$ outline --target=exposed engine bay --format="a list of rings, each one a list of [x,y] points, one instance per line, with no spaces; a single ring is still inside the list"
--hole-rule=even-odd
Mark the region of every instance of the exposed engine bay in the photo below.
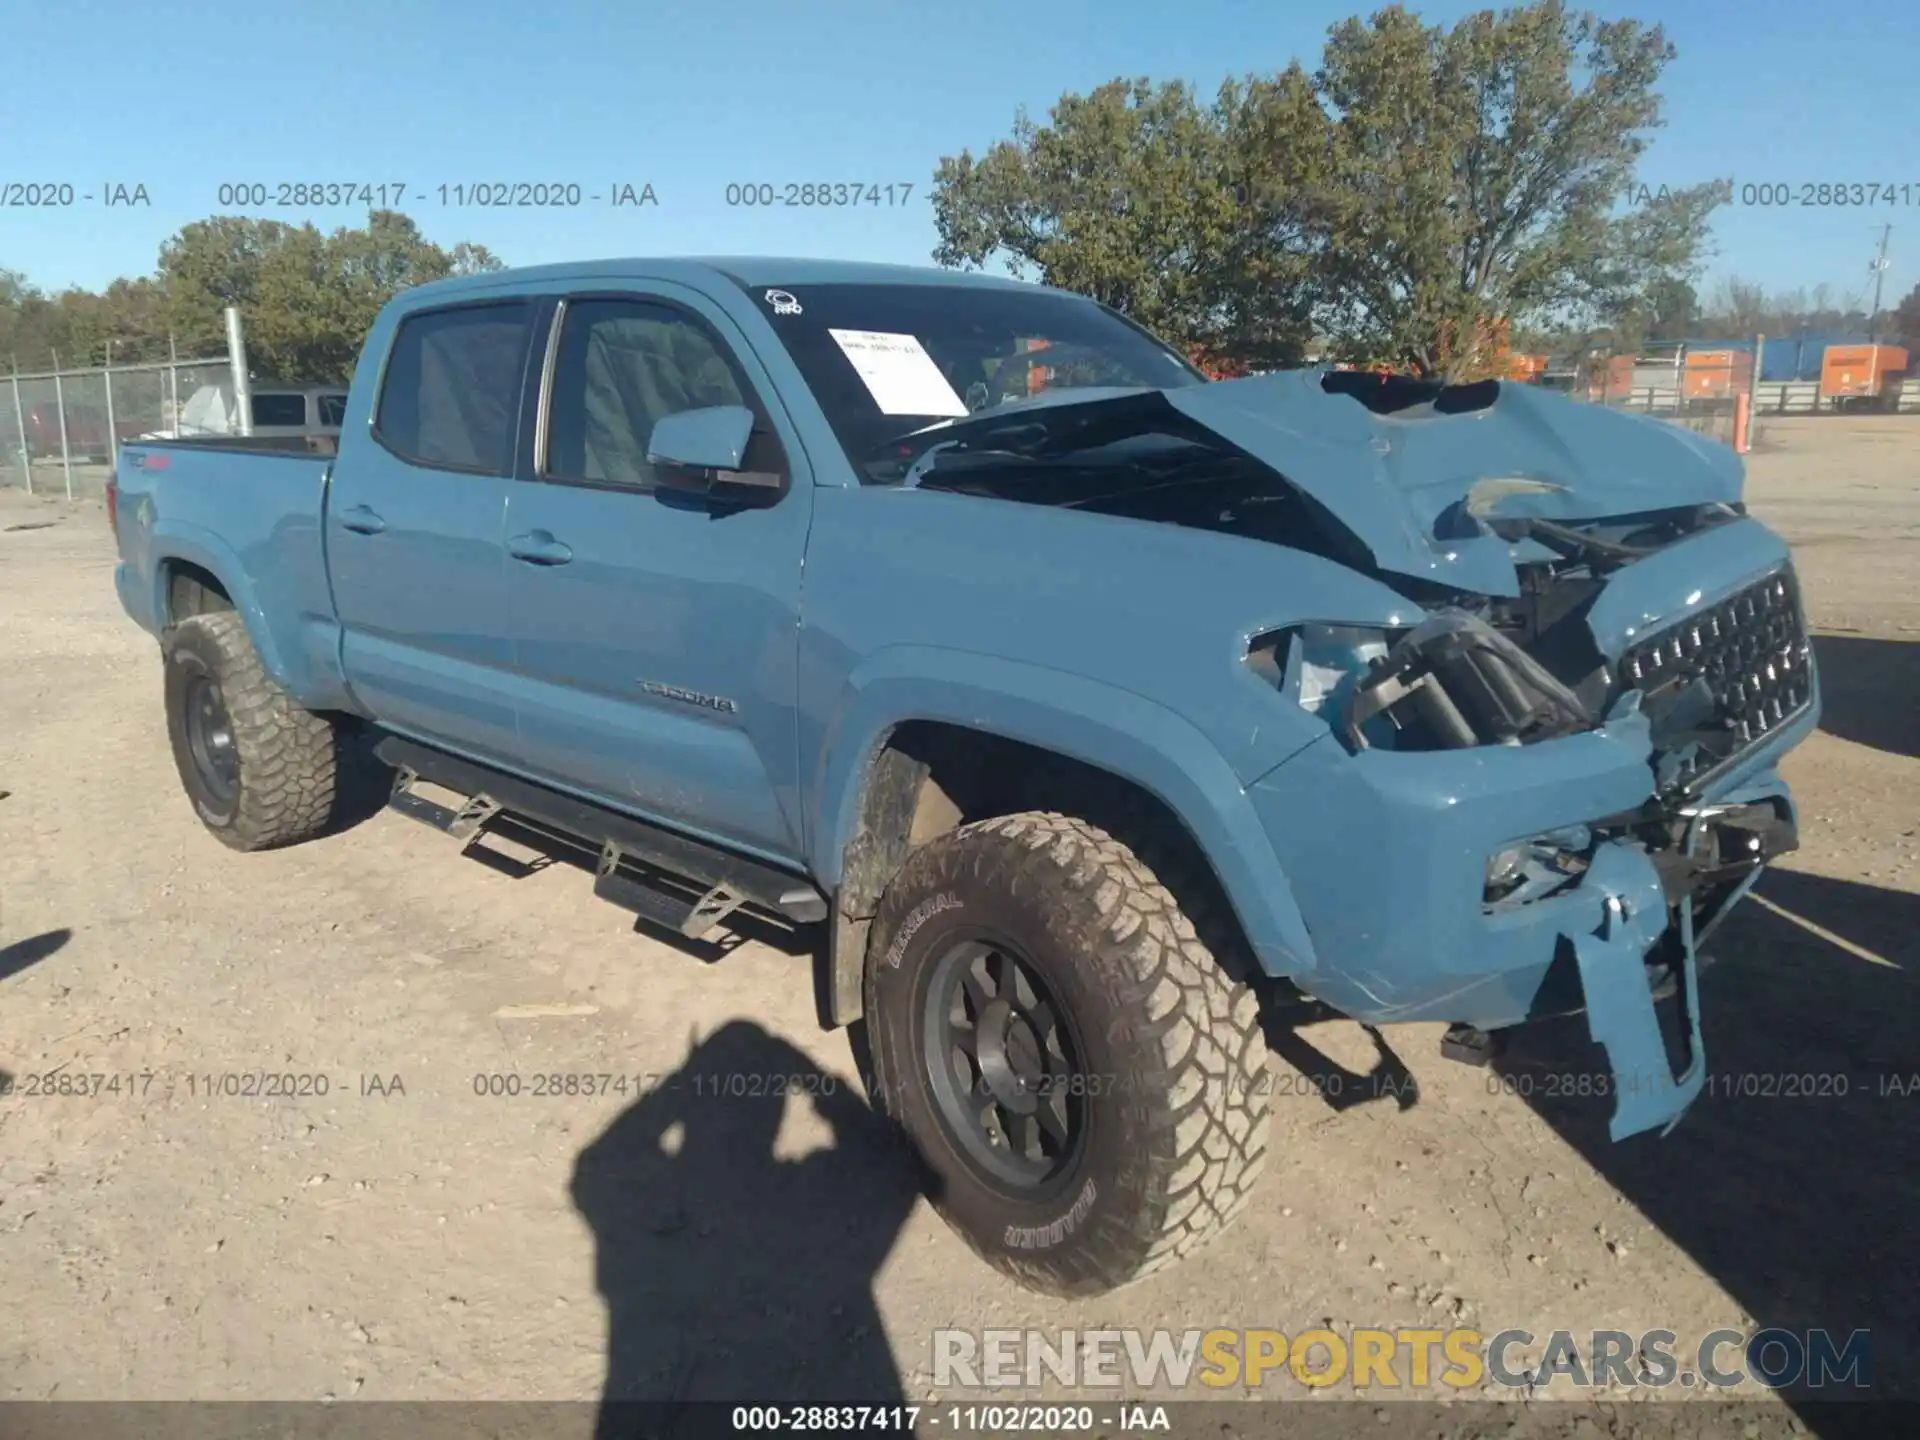
[[[919,432],[868,468],[876,481],[1217,531],[1315,554],[1380,580],[1422,607],[1429,618],[1409,631],[1370,635],[1308,624],[1253,638],[1247,663],[1322,717],[1350,749],[1426,750],[1528,744],[1596,728],[1633,691],[1653,733],[1656,793],[1678,804],[1744,749],[1799,712],[1811,699],[1810,649],[1795,578],[1788,564],[1608,659],[1597,647],[1587,613],[1613,577],[1641,560],[1744,516],[1743,506],[1721,500],[1676,504],[1597,519],[1547,518],[1526,502],[1569,487],[1525,476],[1483,476],[1458,485],[1429,524],[1433,547],[1497,544],[1509,555],[1516,593],[1489,596],[1389,569],[1363,542],[1358,509],[1339,508],[1347,493],[1295,483],[1279,444],[1256,455],[1191,413],[1192,392],[1055,393],[1046,405],[1013,406]],[[1491,381],[1458,386],[1332,370],[1304,389],[1332,420],[1363,412],[1380,456],[1433,427],[1493,420],[1508,388]]]
[[[912,436],[870,475],[875,481],[1223,532],[1319,556],[1380,581],[1425,612],[1418,624],[1394,631],[1338,622],[1302,623],[1252,637],[1248,668],[1324,722],[1348,750],[1434,751],[1525,746],[1591,731],[1637,711],[1650,738],[1648,799],[1636,809],[1516,842],[1489,858],[1483,904],[1490,913],[1528,905],[1579,885],[1606,846],[1626,839],[1655,864],[1675,923],[1646,958],[1656,987],[1680,969],[1681,910],[1697,943],[1772,857],[1796,847],[1790,809],[1765,801],[1728,808],[1701,803],[1710,780],[1812,703],[1812,658],[1795,574],[1782,559],[1711,604],[1671,585],[1686,566],[1669,566],[1658,608],[1681,619],[1615,631],[1603,653],[1593,615],[1613,581],[1632,567],[1745,517],[1734,488],[1667,431],[1636,431],[1656,450],[1616,473],[1604,448],[1558,434],[1543,448],[1532,397],[1508,398],[1509,428],[1493,412],[1505,389],[1496,382],[1451,386],[1335,371],[1272,393],[1282,417],[1268,429],[1251,403],[1236,412],[1191,392],[1106,394],[1031,408],[1015,405]],[[1493,594],[1447,581],[1441,564],[1419,574],[1421,545],[1444,561],[1456,550],[1497,548],[1509,589]],[[1374,457],[1341,469],[1336,444]]]
[[[1612,572],[1658,545],[1629,554],[1625,541],[1590,540],[1568,527],[1554,526],[1551,543],[1574,552],[1585,542],[1589,556],[1523,565],[1520,599],[1457,600],[1432,609],[1432,618],[1398,638],[1357,683],[1341,729],[1352,748],[1434,749],[1493,744],[1524,744],[1593,728],[1628,694],[1636,691],[1654,738],[1656,789],[1669,796],[1696,790],[1724,764],[1800,711],[1812,698],[1811,650],[1792,566],[1782,566],[1680,622],[1636,641],[1612,663],[1598,651],[1585,614]],[[1634,534],[1637,547],[1651,536],[1695,533],[1735,517],[1711,513],[1662,517]],[[1545,523],[1535,521],[1525,538],[1538,538]]]

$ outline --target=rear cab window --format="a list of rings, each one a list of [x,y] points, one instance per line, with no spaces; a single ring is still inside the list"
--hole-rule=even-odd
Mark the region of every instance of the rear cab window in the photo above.
[[[417,312],[402,320],[390,348],[376,410],[373,438],[397,457],[415,465],[501,477],[511,476],[524,373],[536,304],[528,299],[514,299]]]

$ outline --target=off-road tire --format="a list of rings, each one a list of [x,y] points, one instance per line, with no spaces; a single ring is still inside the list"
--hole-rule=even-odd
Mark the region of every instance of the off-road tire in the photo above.
[[[342,766],[342,739],[337,722],[298,706],[267,674],[237,612],[227,611],[193,616],[170,628],[163,643],[165,705],[171,746],[181,781],[201,821],[223,843],[239,851],[257,851],[295,843],[323,833],[332,818]],[[185,711],[190,687],[197,676],[212,680],[224,705],[239,766],[236,794],[225,801],[209,787],[194,760]]]
[[[1128,845],[1083,820],[1059,813],[1030,812],[968,824],[916,850],[887,888],[871,928],[866,968],[865,1017],[873,1097],[904,1130],[930,1171],[935,1207],[982,1258],[1030,1290],[1061,1296],[1095,1296],[1139,1279],[1209,1242],[1245,1208],[1263,1165],[1269,1134],[1267,1056],[1255,993],[1224,971],[1167,888]],[[956,1142],[934,1095],[924,1011],[938,958],[982,931],[1011,941],[1046,983],[1077,1033],[1087,1091],[1084,1141],[1070,1170],[1041,1194],[993,1182]]]

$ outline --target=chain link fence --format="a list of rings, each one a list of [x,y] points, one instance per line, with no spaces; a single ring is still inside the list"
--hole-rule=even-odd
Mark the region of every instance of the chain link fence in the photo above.
[[[119,446],[138,439],[196,433],[198,414],[231,414],[234,408],[234,367],[228,354],[135,364],[22,371],[16,367],[0,378],[0,486],[69,497],[101,493],[116,461]]]
[[[1904,347],[1880,343],[1822,343],[1810,349],[1796,340],[1759,337],[1737,343],[1684,342],[1618,354],[1600,348],[1530,379],[1565,391],[1576,399],[1657,416],[1737,448],[1758,443],[1770,416],[1920,412],[1920,374],[1909,373],[1909,354]],[[1760,375],[1755,374],[1755,355],[1766,356]]]
[[[1578,358],[1571,371],[1558,377],[1572,398],[1663,418],[1733,447],[1737,444],[1737,422],[1746,415],[1754,386],[1754,358],[1750,350],[1672,347],[1625,354],[1601,349]]]

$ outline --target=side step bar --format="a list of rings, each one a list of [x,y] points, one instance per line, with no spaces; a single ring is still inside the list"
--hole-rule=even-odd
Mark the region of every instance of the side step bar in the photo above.
[[[741,906],[752,906],[801,924],[825,920],[829,909],[824,895],[803,879],[755,860],[401,737],[387,735],[375,747],[376,754],[397,772],[389,808],[469,843],[498,817],[518,821],[599,854],[594,893],[652,923],[692,938],[701,938]],[[423,781],[469,797],[456,809],[426,798],[413,788]]]

